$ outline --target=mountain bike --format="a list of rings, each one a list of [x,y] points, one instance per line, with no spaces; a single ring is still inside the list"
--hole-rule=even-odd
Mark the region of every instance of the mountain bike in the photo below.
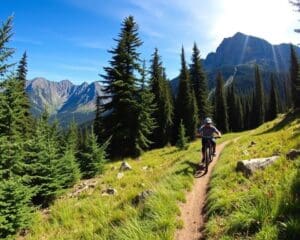
[[[205,173],[209,172],[208,171],[208,167],[210,162],[212,162],[213,158],[213,148],[212,139],[215,138],[220,138],[217,136],[202,136],[201,138],[205,139],[206,140],[204,146],[204,153],[203,160]]]

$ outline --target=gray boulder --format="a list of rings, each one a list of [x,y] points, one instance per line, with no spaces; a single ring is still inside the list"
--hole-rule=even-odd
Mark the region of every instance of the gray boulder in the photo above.
[[[288,159],[292,160],[296,159],[299,155],[300,157],[300,150],[299,149],[295,150],[297,149],[291,149],[286,155]]]
[[[134,206],[138,206],[140,204],[145,202],[146,200],[147,199],[152,195],[155,193],[151,190],[146,190],[142,192],[132,199],[132,203]]]
[[[280,156],[271,156],[273,157],[259,158],[247,160],[242,160],[237,162],[236,170],[244,173],[244,175],[248,177],[252,175],[256,170],[263,169],[267,166],[275,162],[279,157]]]
[[[132,167],[125,161],[123,161],[119,169],[119,171],[125,171],[132,170]]]
[[[116,195],[117,194],[117,190],[111,187],[108,188],[102,191],[102,194],[103,196],[108,195]]]

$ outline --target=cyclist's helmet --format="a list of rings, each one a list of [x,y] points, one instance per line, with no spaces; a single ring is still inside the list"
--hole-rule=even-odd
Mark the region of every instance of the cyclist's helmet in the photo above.
[[[211,118],[207,117],[206,117],[204,121],[205,124],[212,124],[212,122]]]

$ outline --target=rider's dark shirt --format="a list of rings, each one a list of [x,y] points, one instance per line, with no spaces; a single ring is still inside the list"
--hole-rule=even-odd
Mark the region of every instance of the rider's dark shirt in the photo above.
[[[202,125],[198,130],[199,134],[201,134],[203,136],[213,137],[213,134],[216,133],[218,134],[219,130],[218,132],[217,128],[212,125],[206,126],[208,125]]]

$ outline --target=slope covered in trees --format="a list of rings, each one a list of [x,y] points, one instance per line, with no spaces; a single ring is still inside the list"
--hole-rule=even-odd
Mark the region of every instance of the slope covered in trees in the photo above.
[[[173,144],[182,150],[188,151],[187,144],[195,139],[197,130],[203,118],[209,116],[213,118],[217,126],[222,132],[237,131],[258,127],[266,121],[274,119],[280,111],[287,111],[289,107],[299,108],[298,88],[300,76],[298,58],[295,52],[291,50],[290,82],[286,82],[286,95],[284,101],[278,97],[278,78],[270,75],[270,88],[266,89],[261,78],[260,69],[256,67],[253,74],[254,87],[245,92],[237,87],[233,77],[231,83],[224,83],[221,71],[216,77],[216,89],[208,95],[206,77],[202,68],[199,50],[195,43],[193,50],[192,63],[188,68],[183,47],[180,58],[181,64],[178,93],[172,93],[158,50],[154,50],[150,64],[150,72],[146,68],[146,64],[140,57],[139,49],[142,44],[138,30],[138,26],[133,17],[129,16],[122,22],[120,34],[116,40],[116,46],[109,51],[111,59],[101,75],[104,95],[97,98],[95,119],[92,129],[78,129],[74,121],[67,131],[61,131],[58,121],[48,124],[49,117],[46,109],[40,118],[34,119],[30,114],[30,106],[28,97],[25,91],[25,82],[27,70],[27,53],[24,53],[15,72],[11,67],[10,58],[15,51],[8,46],[12,35],[12,17],[2,24],[0,35],[0,155],[0,238],[10,238],[17,232],[30,226],[35,208],[49,207],[57,197],[78,182],[80,178],[90,178],[104,173],[105,159],[118,159],[126,157],[139,157],[147,150]],[[161,172],[149,179],[156,182],[162,176],[178,178]],[[141,220],[137,211],[128,223],[133,224]],[[177,150],[172,148],[174,156],[168,164],[173,165],[178,159]],[[176,194],[177,188],[173,185],[172,194]],[[175,165],[173,170],[185,171]],[[168,182],[162,182],[163,187],[170,186]],[[116,217],[117,224],[123,221]],[[144,189],[142,185],[135,190]],[[115,224],[113,215],[110,220]],[[195,153],[190,153],[196,160]],[[153,236],[161,236],[156,232]],[[185,188],[181,185],[180,190]]]
[[[85,177],[92,177],[102,169],[105,153],[104,147],[99,147],[94,136],[93,141],[92,149],[87,152],[94,154],[92,158],[85,155],[82,156],[81,151],[78,147],[77,127],[73,124],[67,134],[59,129],[59,122],[54,122],[51,126],[48,122],[48,115],[46,111],[40,118],[34,119],[30,113],[30,106],[28,97],[25,91],[25,85],[27,69],[27,54],[24,53],[15,72],[11,70],[12,64],[8,62],[15,51],[9,47],[9,42],[12,36],[12,18],[8,18],[3,24],[0,29],[0,73],[1,77],[0,86],[0,239],[12,239],[17,231],[27,229],[32,223],[35,209],[49,206],[65,189],[71,187],[79,180],[81,175]],[[86,174],[85,168],[80,174],[79,163],[83,161],[86,167],[92,165],[92,170]],[[77,154],[81,154],[81,158],[76,158]],[[84,146],[91,147],[90,142]]]
[[[120,162],[113,162],[107,163],[104,174],[95,178],[96,186],[88,189],[76,197],[66,196],[56,201],[52,207],[49,219],[45,222],[41,220],[45,217],[40,213],[36,223],[27,239],[40,239],[42,235],[50,239],[68,238],[77,239],[82,236],[109,239],[173,239],[177,228],[181,228],[183,223],[179,214],[179,202],[186,202],[185,196],[187,189],[191,189],[194,179],[194,172],[200,160],[199,151],[201,141],[195,141],[186,145],[180,150],[174,146],[157,149],[144,153],[140,162],[133,158],[125,159],[134,170],[123,172],[123,178],[118,178]],[[206,239],[221,239],[224,235],[229,239],[298,239],[290,236],[299,236],[297,230],[299,218],[299,198],[295,186],[299,186],[299,156],[295,161],[287,160],[285,154],[292,148],[299,146],[299,115],[290,114],[286,115],[281,115],[271,122],[266,123],[254,130],[237,133],[226,134],[218,141],[218,145],[225,141],[239,137],[237,142],[227,145],[216,165],[211,182],[207,206],[208,222],[205,226]],[[280,154],[279,162],[255,173],[250,179],[235,170],[238,160],[271,155],[275,152]],[[118,194],[108,196],[102,193],[106,190],[108,186],[115,188]],[[146,197],[136,205],[136,200],[143,192]],[[255,145],[250,144],[254,141]]]

